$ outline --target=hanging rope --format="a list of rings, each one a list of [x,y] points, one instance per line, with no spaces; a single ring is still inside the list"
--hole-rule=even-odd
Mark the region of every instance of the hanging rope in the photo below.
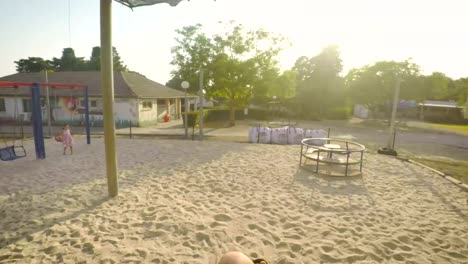
[[[13,145],[15,145],[15,143],[17,136],[16,129],[16,125],[18,121],[18,98],[18,87],[15,87],[14,97],[14,108],[15,106],[14,113],[14,140]]]
[[[67,102],[66,107],[70,113],[70,123],[74,122],[73,121],[73,117],[75,110],[76,112],[77,107],[77,103],[75,97],[74,98],[73,88],[71,88],[70,91],[70,96]]]
[[[68,0],[68,23],[69,39],[69,45],[70,49],[72,47],[71,40],[71,13],[70,0]]]
[[[18,113],[19,113],[18,106],[18,87],[16,87],[15,90],[14,96],[15,106],[14,117],[15,121],[14,132],[14,139],[13,146],[16,146],[16,142],[18,137],[17,134],[16,129],[16,125],[18,121]],[[21,145],[17,145],[21,147],[23,146],[23,136],[21,136]],[[19,120],[20,122],[21,127],[22,125],[22,120]]]

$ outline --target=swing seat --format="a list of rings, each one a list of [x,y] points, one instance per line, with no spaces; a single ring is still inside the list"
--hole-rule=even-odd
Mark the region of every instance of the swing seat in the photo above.
[[[23,146],[9,146],[8,147],[2,148],[0,150],[0,160],[5,161],[10,161],[25,157],[26,157],[26,152]],[[23,152],[23,154],[19,156],[15,150],[15,148],[21,148]]]
[[[57,135],[53,138],[58,142],[63,142],[63,138],[62,135]]]

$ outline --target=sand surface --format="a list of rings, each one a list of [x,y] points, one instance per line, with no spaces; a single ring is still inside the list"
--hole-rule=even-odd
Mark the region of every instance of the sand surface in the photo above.
[[[51,140],[46,142],[47,160],[34,160],[33,142],[26,142],[29,157],[17,161],[0,163],[0,263],[215,263],[224,252],[232,250],[242,251],[251,257],[264,257],[272,263],[468,263],[468,214],[467,193],[429,170],[389,157],[366,153],[362,177],[323,177],[299,168],[299,146],[288,146],[196,141],[118,139],[118,150],[120,194],[117,198],[107,199],[103,139],[94,139],[91,146],[84,145],[84,138],[77,138],[74,156],[61,155],[61,145]]]

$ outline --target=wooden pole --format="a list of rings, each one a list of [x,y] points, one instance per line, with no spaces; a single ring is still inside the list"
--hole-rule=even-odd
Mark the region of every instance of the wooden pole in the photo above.
[[[113,73],[112,40],[112,0],[101,0],[100,10],[101,14],[101,70],[102,80],[103,102],[104,135],[106,163],[106,167],[108,186],[108,192],[110,197],[114,197],[118,195],[117,166],[115,142],[116,141],[115,130],[115,126],[113,112],[114,96]]]

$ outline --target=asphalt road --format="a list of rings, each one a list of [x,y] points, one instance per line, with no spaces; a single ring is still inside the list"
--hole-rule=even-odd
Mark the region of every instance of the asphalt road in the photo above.
[[[395,144],[395,150],[399,152],[409,152],[415,155],[441,157],[468,161],[468,136],[445,132],[409,127],[397,129]],[[384,126],[370,126],[358,121],[303,121],[296,123],[296,127],[315,129],[330,129],[332,137],[349,139],[365,145],[372,151],[376,151],[377,148],[386,146],[389,138],[388,132]],[[206,128],[204,132],[206,136],[217,137],[235,138],[239,141],[248,141],[248,129],[257,122],[251,121],[238,121],[235,127],[223,128]],[[167,135],[184,137],[184,129],[181,120],[175,120],[168,123],[161,123],[155,126],[139,128],[133,128],[132,133],[149,136]],[[0,133],[13,133],[15,130],[17,135],[20,135],[20,129],[6,126],[0,126]],[[72,132],[76,134],[84,134],[84,127],[73,127]],[[117,129],[117,133],[124,135],[129,133],[129,128]],[[102,135],[102,128],[92,128],[92,134]],[[25,126],[24,131],[27,136],[31,134],[32,130],[30,126]],[[52,134],[59,132],[61,127],[52,127]],[[47,136],[48,132],[47,126],[44,126],[44,135]],[[191,135],[191,128],[188,133]]]
[[[395,138],[395,145],[394,149],[397,151],[409,152],[421,156],[427,156],[442,157],[468,161],[468,136],[445,132],[425,130],[409,127],[411,128],[398,128]],[[365,145],[371,145],[375,148],[380,147],[385,147],[389,139],[389,134],[387,128],[369,126],[355,125],[343,122],[322,122],[322,127],[329,127],[331,130],[331,137],[348,138]],[[320,123],[313,122],[313,127],[319,127]]]

